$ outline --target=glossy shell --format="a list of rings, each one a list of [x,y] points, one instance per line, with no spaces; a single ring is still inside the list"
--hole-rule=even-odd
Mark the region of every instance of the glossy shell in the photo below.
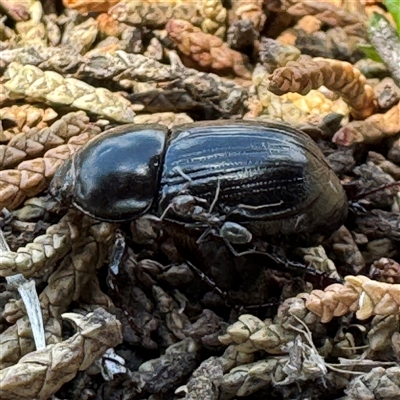
[[[253,237],[296,236],[331,233],[343,223],[347,215],[347,200],[339,180],[329,166],[320,150],[309,136],[285,125],[247,121],[213,121],[185,125],[173,130],[167,143],[168,129],[158,125],[126,125],[108,131],[89,142],[58,170],[49,189],[54,196],[67,201],[86,213],[100,220],[113,221],[131,220],[149,211],[161,216],[176,196],[191,195],[205,200],[209,205],[214,202],[213,216],[225,222],[238,223],[247,228]],[[190,215],[179,215],[172,209],[166,214],[169,221],[180,223],[190,222]]]
[[[187,192],[200,198],[207,199],[210,204],[215,197],[218,184],[220,188],[215,210],[221,215],[227,215],[227,220],[241,223],[258,236],[288,235],[317,232],[332,232],[343,223],[347,215],[347,201],[339,180],[327,163],[323,155],[313,140],[302,132],[283,125],[247,121],[235,122],[215,122],[190,124],[174,130],[172,134],[173,138],[167,148],[161,181],[158,213],[162,213],[170,203],[172,199],[188,187]]]
[[[132,219],[144,213],[151,208],[157,192],[168,130],[160,125],[150,124],[146,125],[126,125],[110,130],[90,141],[69,159],[57,172],[50,186],[50,193],[62,200],[70,201],[73,205],[87,214],[101,220],[110,221],[119,221]]]

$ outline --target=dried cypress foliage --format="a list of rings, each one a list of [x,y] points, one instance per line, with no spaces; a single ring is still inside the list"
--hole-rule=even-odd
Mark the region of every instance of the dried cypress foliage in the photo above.
[[[51,396],[66,382],[75,376],[78,372],[86,369],[110,347],[117,346],[122,340],[120,322],[112,315],[101,309],[97,309],[93,313],[89,313],[85,317],[79,314],[69,313],[64,313],[63,318],[69,320],[77,326],[77,333],[66,340],[56,344],[49,344],[44,350],[31,352],[21,359],[17,365],[0,370],[0,377],[2,384],[0,390],[0,396],[11,400],[16,399],[30,399],[34,397],[41,400],[47,399]],[[68,368],[64,368],[67,360]],[[69,355],[65,360],[65,353]]]
[[[251,73],[246,56],[229,48],[227,44],[220,39],[212,35],[202,32],[201,29],[194,26],[189,22],[182,20],[172,19],[167,22],[166,28],[169,36],[176,45],[182,57],[183,62],[188,66],[192,66],[196,65],[202,70],[221,74],[232,73],[240,77],[250,79]]]
[[[332,90],[341,96],[351,108],[352,115],[357,119],[364,119],[372,114],[375,108],[375,97],[372,88],[366,84],[366,79],[360,72],[349,63],[333,60],[321,59],[317,59],[294,62],[288,62],[285,67],[279,68],[275,70],[271,78],[269,89],[276,94],[283,94],[289,92],[297,92],[301,94],[306,94],[312,89],[316,89],[323,85]]]
[[[400,333],[400,251],[400,189],[400,121],[398,67],[393,52],[395,22],[378,1],[233,0],[229,2],[218,0],[98,0],[28,1],[0,0],[0,227],[5,235],[0,235],[0,399],[94,398],[165,399],[296,398],[393,399],[399,391]],[[261,241],[254,243],[257,253],[237,257],[212,233],[199,242],[183,224],[176,233],[169,223],[147,214],[127,224],[116,225],[94,220],[55,201],[46,190],[57,168],[93,137],[116,125],[158,123],[171,127],[196,121],[222,118],[285,122],[306,131],[318,144],[348,192],[351,210],[346,224],[317,246],[295,248],[286,242],[275,248]],[[16,288],[5,282],[20,273],[37,289],[47,347],[36,351],[30,323],[30,302],[23,302]],[[370,44],[378,46],[384,63],[367,59],[360,48]],[[203,265],[191,265],[186,258],[194,242]],[[369,20],[375,11],[387,18],[376,17],[373,25]],[[3,236],[12,250],[4,247]]]

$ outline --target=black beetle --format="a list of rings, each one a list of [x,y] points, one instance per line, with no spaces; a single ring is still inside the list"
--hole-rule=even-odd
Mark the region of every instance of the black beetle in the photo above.
[[[231,243],[246,243],[251,241],[253,236],[264,238],[281,236],[288,238],[303,237],[313,241],[321,234],[330,234],[343,223],[347,215],[347,199],[339,180],[330,167],[314,141],[303,132],[281,124],[250,121],[212,121],[189,124],[176,127],[169,133],[167,128],[156,124],[120,126],[103,133],[85,145],[59,168],[50,185],[50,194],[62,200],[66,200],[85,213],[100,220],[109,221],[132,220],[150,211],[159,217],[196,227],[204,226],[206,231],[221,236]]]

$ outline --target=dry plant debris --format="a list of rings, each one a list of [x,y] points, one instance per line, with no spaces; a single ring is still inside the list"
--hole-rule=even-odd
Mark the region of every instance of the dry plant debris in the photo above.
[[[104,262],[113,237],[113,227],[108,224],[85,220],[78,228],[87,230],[83,238],[79,238],[79,234],[72,238],[67,237],[68,233],[63,232],[60,226],[52,226],[53,230],[59,231],[58,242],[63,243],[63,248],[54,249],[53,262],[61,258],[63,254],[68,253],[63,259],[58,268],[48,277],[48,284],[39,297],[47,343],[58,343],[62,336],[60,317],[72,301],[78,300],[93,278],[96,271]],[[7,304],[2,315],[7,321],[14,324],[0,335],[0,341],[2,348],[0,356],[0,365],[4,367],[12,365],[22,356],[34,350],[34,346],[31,338],[32,334],[20,301]],[[52,265],[47,258],[43,267]],[[31,270],[24,273],[28,276],[35,272]],[[52,243],[48,243],[47,248],[51,248]],[[26,252],[31,251],[31,247],[25,249]],[[7,261],[5,252],[3,260]],[[35,251],[40,254],[38,247]],[[8,255],[14,256],[10,251]],[[22,336],[26,340],[20,340]],[[37,243],[44,242],[38,240]]]
[[[333,138],[333,142],[342,146],[349,146],[356,143],[377,143],[387,137],[396,136],[400,129],[400,103],[398,103],[385,113],[382,114],[378,113],[370,116],[363,121],[353,121],[339,129]]]
[[[105,12],[109,10],[112,6],[119,2],[116,0],[99,0],[95,2],[88,0],[64,0],[63,3],[67,8],[73,9],[83,14],[91,12]]]
[[[75,376],[78,372],[86,369],[109,348],[122,342],[121,326],[116,317],[101,309],[97,310],[84,316],[73,313],[64,313],[62,317],[76,325],[77,333],[66,340],[56,344],[50,344],[44,350],[34,351],[19,360],[18,364],[1,370],[0,377],[2,384],[0,390],[1,398],[12,400],[29,399],[35,398],[39,400],[46,400],[51,396],[66,382]]]
[[[251,72],[248,65],[247,57],[240,53],[229,48],[229,46],[220,39],[212,35],[204,33],[201,29],[194,26],[188,21],[172,19],[167,22],[166,28],[169,36],[176,45],[182,57],[182,61],[188,66],[198,66],[201,70],[223,74],[230,73],[234,73],[239,77],[247,79],[251,78]]]
[[[0,145],[0,168],[5,169],[14,166],[28,158],[32,158],[44,155],[47,150],[63,144],[72,137],[88,131],[94,135],[100,129],[92,125],[88,124],[90,120],[83,111],[75,113],[70,113],[62,117],[53,123],[50,127],[46,127],[39,129],[36,127],[24,132],[18,133],[9,140],[6,145]]]
[[[0,0],[0,227],[11,250],[0,253],[0,399],[110,399],[189,400],[245,398],[352,400],[395,399],[400,389],[400,215],[400,106],[399,69],[395,49],[394,22],[380,1],[231,0],[143,0]],[[128,123],[158,123],[171,127],[196,121],[218,119],[247,119],[284,122],[304,130],[316,141],[347,190],[352,210],[345,224],[318,246],[293,248],[280,243],[275,255],[288,264],[278,266],[267,257],[235,257],[212,235],[196,247],[203,264],[190,266],[178,241],[192,242],[190,230],[177,233],[148,214],[120,226],[96,221],[56,202],[46,190],[55,171],[85,143],[108,128]],[[7,285],[6,278],[22,273],[37,289],[47,347],[36,352],[27,312],[17,290]],[[383,62],[367,59],[360,47],[381,45]],[[373,26],[369,21],[375,11],[388,19],[377,18]],[[270,246],[262,241],[255,246],[264,253]],[[65,319],[77,326],[75,332]]]
[[[64,105],[94,113],[121,123],[128,123],[132,121],[135,114],[130,103],[119,94],[111,92],[107,89],[98,87],[93,87],[79,80],[72,78],[65,78],[60,74],[50,71],[43,71],[32,65],[23,65],[14,61],[8,67],[5,73],[6,80],[4,84],[5,88],[9,91],[9,96],[13,98],[30,97],[36,101],[48,102],[53,105]]]
[[[119,2],[109,10],[109,14],[114,18],[122,22],[128,22],[131,24],[156,28],[163,27],[170,19],[177,18],[186,20],[196,25],[200,25],[204,19],[200,14],[200,9],[205,1],[187,2],[172,0],[161,1],[157,0],[147,0],[139,2],[132,0],[124,0]]]
[[[16,169],[0,170],[0,207],[6,207],[10,209],[14,209],[24,201],[26,197],[32,197],[39,193],[47,186],[58,167],[62,165],[65,160],[73,154],[83,145],[95,136],[89,132],[85,132],[77,136],[73,136],[65,145],[61,145],[49,150],[41,157],[19,163]]]
[[[48,267],[67,253],[70,248],[73,241],[79,238],[79,236],[97,222],[85,217],[82,221],[81,215],[73,210],[71,210],[56,224],[51,226],[46,230],[46,234],[36,237],[33,243],[29,243],[25,248],[19,248],[17,252],[2,252],[0,264],[1,266],[1,276],[6,276],[21,273],[26,276],[30,276],[38,272],[39,269]]]
[[[334,317],[345,315],[349,312],[356,312],[356,317],[361,320],[367,319],[374,315],[398,315],[400,312],[400,285],[371,280],[365,276],[353,276],[349,275],[345,277],[345,285],[333,284],[326,287],[324,291],[318,290],[314,290],[308,295],[306,295],[306,305],[308,309],[320,316],[322,322],[328,322]]]
[[[357,119],[364,119],[370,116],[375,110],[375,96],[372,88],[367,84],[364,76],[355,68],[350,63],[327,59],[316,58],[299,61],[288,62],[285,67],[278,68],[273,73],[270,79],[269,89],[274,93],[280,95],[289,92],[296,92],[305,95],[312,89],[316,89],[323,85],[340,95],[350,106],[353,117]]]

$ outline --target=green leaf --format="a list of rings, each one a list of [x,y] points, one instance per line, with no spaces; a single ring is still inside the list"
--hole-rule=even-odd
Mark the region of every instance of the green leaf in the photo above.
[[[379,62],[383,62],[381,58],[373,46],[369,44],[357,44],[357,47],[361,50],[363,51],[366,56],[374,61]]]
[[[385,5],[392,16],[395,22],[397,27],[397,31],[400,37],[400,4],[399,0],[384,0],[384,5]]]

